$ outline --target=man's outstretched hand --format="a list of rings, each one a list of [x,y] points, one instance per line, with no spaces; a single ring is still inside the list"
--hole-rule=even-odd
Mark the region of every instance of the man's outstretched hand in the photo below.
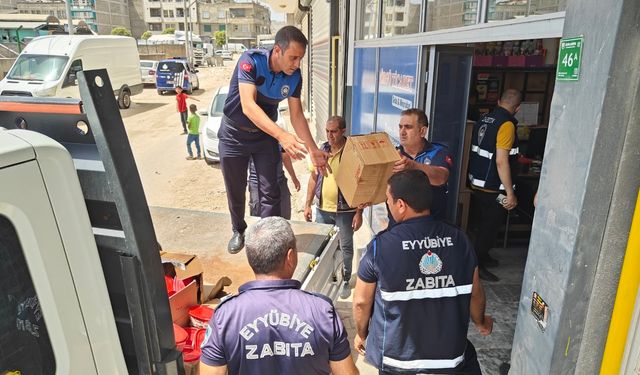
[[[328,158],[330,157],[330,153],[316,148],[316,149],[311,151],[310,154],[311,161],[313,165],[319,173],[326,177],[331,171],[330,167],[328,163]]]
[[[304,142],[299,138],[295,135],[287,132],[284,132],[278,139],[278,141],[282,147],[285,152],[294,160],[300,160],[304,158],[307,152],[306,148],[304,146]]]

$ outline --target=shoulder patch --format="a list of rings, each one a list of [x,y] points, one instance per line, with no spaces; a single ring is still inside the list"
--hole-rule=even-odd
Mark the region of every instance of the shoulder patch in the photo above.
[[[242,293],[237,293],[239,294],[233,294],[227,295],[221,298],[220,303],[216,306],[215,310],[218,310],[222,305],[231,300],[239,296]]]
[[[315,292],[311,292],[300,289],[300,291],[301,291],[309,295],[311,295],[319,298],[330,304],[333,309],[333,301],[328,297],[320,293]]]
[[[253,68],[253,67],[250,63],[246,62],[243,63],[242,62],[240,67],[243,71],[247,72],[251,72]]]

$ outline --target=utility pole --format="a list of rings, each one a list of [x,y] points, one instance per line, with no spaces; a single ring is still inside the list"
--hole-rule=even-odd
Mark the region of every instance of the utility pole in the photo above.
[[[183,9],[185,36],[185,48],[186,58],[189,63],[190,60],[190,48],[188,40],[189,40],[188,35],[188,13],[187,0],[183,0],[183,4],[184,9]]]
[[[71,6],[70,4],[72,0],[65,0],[66,9],[68,25],[68,31],[69,35],[73,35],[73,25],[71,11]]]

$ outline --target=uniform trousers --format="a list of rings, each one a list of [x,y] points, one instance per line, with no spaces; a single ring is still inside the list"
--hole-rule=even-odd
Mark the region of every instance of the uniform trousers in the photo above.
[[[220,158],[220,162],[224,180],[232,223],[233,230],[243,234],[247,226],[244,218],[246,203],[247,175],[249,160],[253,159],[258,177],[260,196],[260,217],[281,216],[280,201],[280,188],[278,183],[277,172],[278,163],[282,163],[278,142],[272,137],[251,125],[247,126],[238,125],[225,116],[221,122],[221,126],[218,132]]]

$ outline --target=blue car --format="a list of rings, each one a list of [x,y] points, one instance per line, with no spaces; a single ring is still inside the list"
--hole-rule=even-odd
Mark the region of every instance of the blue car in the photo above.
[[[161,95],[165,92],[174,91],[176,87],[181,86],[189,95],[195,90],[199,89],[199,81],[196,73],[199,71],[194,68],[184,59],[173,58],[175,59],[167,59],[159,61],[156,72],[156,86],[158,94]]]

